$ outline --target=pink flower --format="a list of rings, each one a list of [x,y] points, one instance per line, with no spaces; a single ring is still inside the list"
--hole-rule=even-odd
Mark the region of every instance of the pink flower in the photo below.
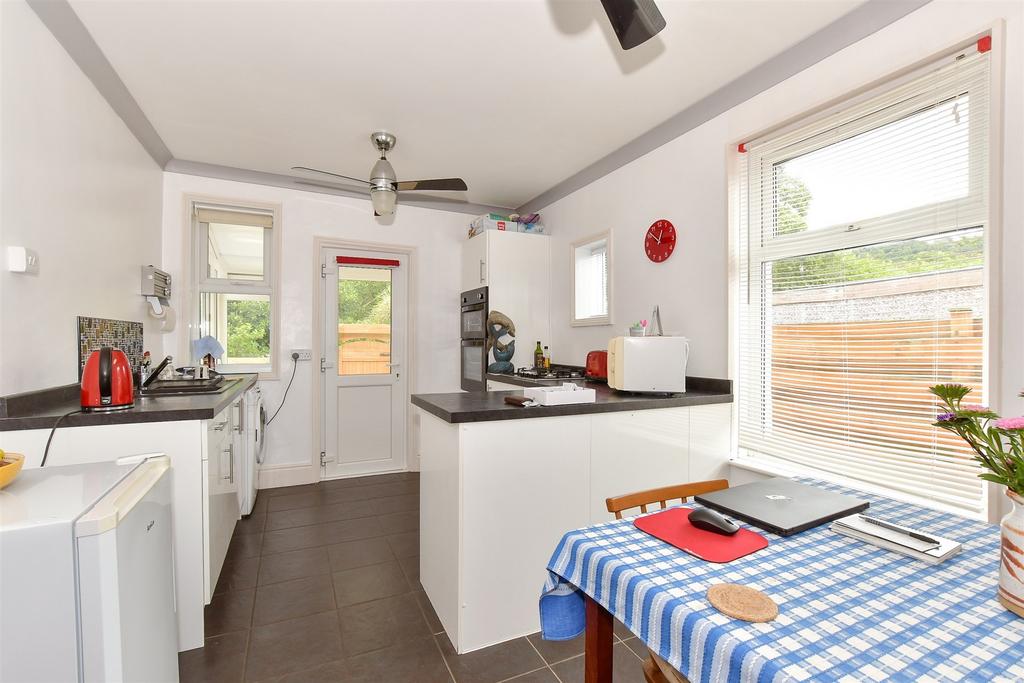
[[[1024,430],[1024,416],[1008,418],[1002,418],[994,421],[994,426],[999,429],[1004,430]]]
[[[990,411],[989,407],[981,405],[975,404],[968,404],[960,407],[961,412],[962,411],[976,412],[983,413]]]

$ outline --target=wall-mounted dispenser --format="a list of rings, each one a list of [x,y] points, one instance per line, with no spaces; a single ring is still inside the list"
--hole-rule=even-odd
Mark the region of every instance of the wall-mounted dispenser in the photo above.
[[[148,313],[149,317],[159,321],[159,328],[161,332],[169,332],[174,330],[176,318],[176,314],[174,310],[169,304],[171,293],[171,274],[150,265],[141,267],[141,293],[146,299],[150,306]]]

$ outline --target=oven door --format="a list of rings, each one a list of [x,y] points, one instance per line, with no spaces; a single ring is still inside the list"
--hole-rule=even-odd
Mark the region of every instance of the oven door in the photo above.
[[[461,326],[460,339],[482,340],[486,338],[486,319],[488,314],[486,304],[462,307],[461,320]]]
[[[485,378],[486,368],[486,344],[484,340],[461,340],[461,388],[466,391],[486,391],[486,382]]]

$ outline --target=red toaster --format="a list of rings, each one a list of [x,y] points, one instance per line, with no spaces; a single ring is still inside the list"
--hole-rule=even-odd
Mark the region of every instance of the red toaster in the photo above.
[[[131,366],[124,352],[110,347],[103,347],[98,350],[92,351],[84,366],[81,381],[81,406],[83,411],[94,412],[121,410],[134,407],[134,388]]]
[[[588,352],[586,360],[585,373],[586,379],[596,381],[607,381],[608,373],[608,354],[607,350],[597,350]]]

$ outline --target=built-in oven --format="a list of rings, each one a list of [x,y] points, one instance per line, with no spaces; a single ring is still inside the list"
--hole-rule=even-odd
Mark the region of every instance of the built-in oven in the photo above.
[[[461,353],[461,389],[468,391],[486,391],[486,371],[487,361],[486,340],[487,336],[486,323],[488,315],[488,304],[487,287],[482,287],[461,293],[460,349]]]
[[[486,323],[488,312],[487,287],[482,287],[461,293],[461,326],[460,339],[486,339]]]
[[[486,391],[486,340],[461,340],[461,388],[466,391]]]

